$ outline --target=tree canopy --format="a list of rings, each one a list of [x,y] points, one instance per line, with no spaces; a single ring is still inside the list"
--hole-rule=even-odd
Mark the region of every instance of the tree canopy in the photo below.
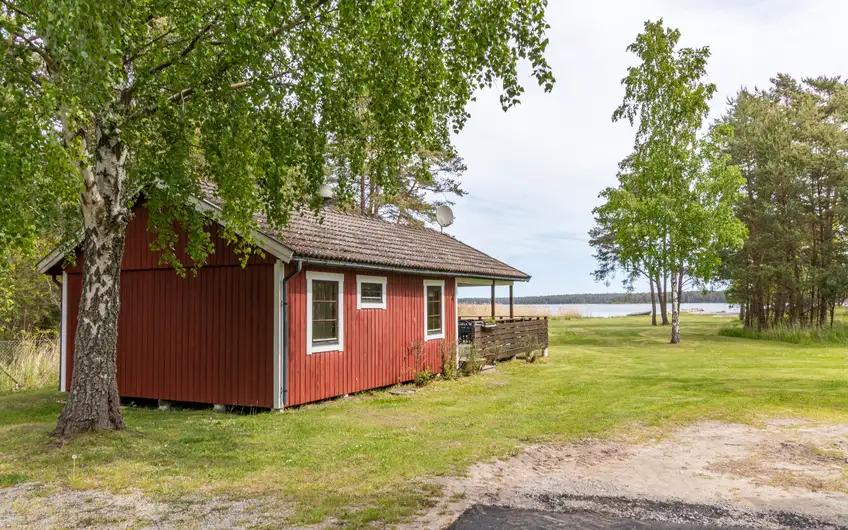
[[[734,217],[733,206],[742,181],[738,170],[721,148],[733,135],[732,127],[725,124],[712,128],[708,134],[701,134],[702,124],[709,110],[709,101],[717,88],[702,81],[709,55],[709,48],[677,48],[681,32],[666,27],[660,21],[646,22],[644,31],[628,49],[639,57],[641,64],[630,68],[622,83],[625,89],[624,99],[613,115],[613,121],[626,120],[636,128],[634,151],[620,165],[618,187],[605,189],[601,194],[604,204],[594,210],[597,225],[592,237],[604,245],[602,257],[608,262],[612,259],[629,272],[638,272],[652,278],[669,277],[671,281],[672,343],[679,342],[679,305],[685,276],[702,285],[717,276],[723,250],[741,245],[745,234],[744,226]]]
[[[223,204],[220,216],[229,236],[245,254],[253,251],[249,237],[258,212],[278,226],[305,203],[317,206],[317,191],[329,166],[350,168],[350,175],[359,175],[370,139],[379,143],[370,154],[370,173],[378,178],[397,174],[414,151],[447,144],[449,134],[461,128],[469,117],[465,106],[477,89],[499,85],[504,110],[520,102],[519,63],[529,63],[534,79],[549,91],[555,81],[544,55],[546,44],[545,0],[399,0],[390,2],[350,0],[306,0],[64,1],[1,0],[0,19],[0,245],[24,245],[39,233],[59,228],[69,237],[81,233],[86,262],[71,391],[56,432],[63,436],[80,430],[122,428],[114,370],[120,266],[131,203],[143,192],[158,248],[175,267],[200,266],[211,249],[203,218],[189,204],[201,181],[214,182]],[[190,264],[178,263],[171,251],[176,243],[175,223],[188,232]],[[368,120],[363,120],[362,103],[367,102]]]
[[[848,124],[848,85],[838,78],[822,77],[798,81],[787,75],[778,75],[766,89],[741,90],[732,102],[724,121],[734,127],[736,134],[726,147],[726,152],[741,169],[745,180],[743,191],[736,204],[736,212],[751,233],[743,249],[729,255],[725,273],[732,282],[728,295],[742,306],[745,326],[761,329],[776,326],[823,326],[832,321],[835,306],[848,298]]]

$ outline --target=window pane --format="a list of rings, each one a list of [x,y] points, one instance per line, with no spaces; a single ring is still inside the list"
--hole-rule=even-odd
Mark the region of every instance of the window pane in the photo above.
[[[361,300],[367,302],[381,303],[383,300],[383,285],[380,283],[361,283]]]
[[[335,320],[337,312],[336,311],[336,302],[313,302],[313,320]]]
[[[442,290],[441,286],[427,286],[426,295],[427,293],[427,331],[430,332],[437,333],[441,331],[442,299]]]
[[[313,297],[313,301],[337,301],[338,295],[338,282],[332,281],[313,280],[312,285]]]
[[[337,325],[338,321],[338,281],[312,280],[312,341],[322,343],[337,341],[338,337]]]
[[[313,341],[332,341],[337,339],[336,326],[336,321],[322,321],[320,322],[313,322]]]

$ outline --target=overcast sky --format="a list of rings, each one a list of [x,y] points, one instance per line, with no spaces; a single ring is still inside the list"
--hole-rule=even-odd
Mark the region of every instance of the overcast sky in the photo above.
[[[836,76],[848,74],[848,39],[844,36],[848,12],[847,0],[598,0],[587,2],[548,0],[549,44],[547,56],[558,82],[552,93],[546,94],[525,76],[527,91],[521,105],[504,113],[500,108],[497,91],[483,92],[469,108],[471,120],[454,141],[469,167],[462,182],[469,194],[455,205],[456,220],[449,233],[533,276],[529,283],[516,285],[516,295],[622,291],[618,280],[608,288],[591,280],[595,265],[586,235],[592,224],[591,210],[598,204],[598,192],[614,183],[618,162],[632,150],[634,132],[627,123],[612,124],[610,117],[624,95],[620,82],[636,58],[625,50],[649,19],[663,18],[667,25],[682,30],[682,46],[709,46],[712,53],[708,66],[708,79],[719,87],[712,104],[711,119],[724,114],[727,99],[743,87],[765,86],[780,71],[798,78],[822,75]],[[480,296],[486,293],[466,287],[460,296]]]

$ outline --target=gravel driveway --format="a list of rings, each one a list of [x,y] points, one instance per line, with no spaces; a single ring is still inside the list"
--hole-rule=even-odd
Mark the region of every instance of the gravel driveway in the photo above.
[[[661,523],[768,529],[791,528],[848,529],[848,424],[828,424],[799,420],[775,420],[754,426],[711,421],[694,424],[651,441],[638,444],[624,440],[586,440],[570,444],[531,446],[511,459],[475,465],[465,477],[439,479],[446,493],[443,500],[407,527],[441,529],[456,523],[456,528],[524,528],[537,527],[545,521],[549,528],[580,527],[597,520],[600,528],[622,528],[602,524],[632,524],[623,528],[640,528],[638,520],[662,529]],[[576,525],[575,517],[589,517]]]

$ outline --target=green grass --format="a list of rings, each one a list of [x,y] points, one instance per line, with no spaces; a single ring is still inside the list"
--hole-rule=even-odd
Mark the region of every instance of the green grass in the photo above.
[[[744,328],[738,322],[723,328],[718,333],[723,336],[760,340],[772,340],[804,345],[817,344],[828,344],[848,346],[848,324],[843,320],[834,322],[833,327],[805,329],[801,328],[780,327],[762,330],[757,330]]]
[[[47,437],[61,408],[61,395],[51,391],[26,391],[0,397],[0,477],[21,476],[50,485],[118,491],[137,487],[156,498],[176,498],[195,493],[243,497],[272,496],[295,510],[288,523],[311,523],[333,516],[353,527],[372,521],[391,522],[403,519],[432,500],[439,491],[427,481],[434,476],[460,474],[476,461],[514,454],[525,443],[556,442],[617,433],[661,432],[702,418],[753,422],[765,416],[795,416],[848,421],[848,350],[842,347],[747,340],[717,335],[733,319],[683,315],[683,345],[667,345],[669,328],[651,328],[644,317],[552,321],[550,358],[538,363],[512,362],[499,365],[497,373],[430,385],[411,396],[393,396],[383,391],[275,413],[252,415],[220,415],[207,410],[166,412],[132,407],[125,409],[127,432],[81,436],[60,448]],[[76,479],[72,479],[72,458],[78,454]]]

